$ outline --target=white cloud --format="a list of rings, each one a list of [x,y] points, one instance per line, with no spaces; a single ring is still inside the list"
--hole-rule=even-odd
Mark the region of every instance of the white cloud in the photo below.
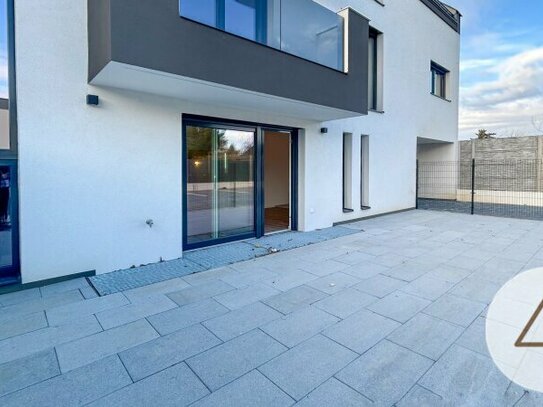
[[[460,129],[461,134],[465,137],[470,135],[479,128],[487,128],[500,134],[504,132],[509,133],[513,131],[524,134],[533,134],[538,133],[532,123],[533,116],[543,116],[543,47],[539,47],[518,54],[506,59],[487,71],[497,74],[497,79],[491,81],[478,83],[461,89]],[[471,66],[477,64],[472,62]]]

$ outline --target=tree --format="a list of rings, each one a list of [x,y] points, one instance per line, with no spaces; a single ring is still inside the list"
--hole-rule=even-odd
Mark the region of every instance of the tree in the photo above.
[[[496,133],[491,133],[489,132],[485,129],[480,129],[476,134],[477,138],[481,140],[490,139],[494,138],[495,135],[496,137]]]

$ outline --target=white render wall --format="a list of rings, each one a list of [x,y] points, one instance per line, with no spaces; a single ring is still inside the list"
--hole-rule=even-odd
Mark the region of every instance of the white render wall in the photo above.
[[[86,0],[26,0],[16,2],[17,89],[18,93],[21,254],[23,283],[91,270],[101,273],[141,264],[176,258],[182,256],[181,115],[186,113],[304,128],[300,139],[299,220],[301,229],[308,230],[330,226],[335,222],[414,207],[415,193],[415,166],[417,137],[455,141],[457,134],[457,93],[453,94],[451,104],[429,94],[429,67],[431,59],[450,69],[453,83],[457,84],[459,36],[418,0],[403,0],[381,6],[373,0],[350,1],[353,8],[372,19],[371,24],[385,33],[384,114],[372,113],[365,117],[322,123],[305,121],[255,112],[232,110],[224,106],[201,106],[182,100],[141,93],[93,87],[87,84],[87,31]],[[342,132],[352,133],[354,141],[353,187],[355,212],[347,215],[342,212]],[[360,201],[359,144],[362,133],[370,136],[370,211],[356,210]],[[88,107],[84,97],[90,93],[100,95],[100,107]],[[345,6],[342,1],[318,1],[335,10]],[[329,127],[329,134],[319,134],[320,127]],[[146,219],[154,219],[153,229],[145,224]]]

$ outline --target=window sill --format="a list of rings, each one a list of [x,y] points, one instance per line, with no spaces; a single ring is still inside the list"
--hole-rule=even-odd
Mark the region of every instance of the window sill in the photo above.
[[[430,94],[435,97],[442,100],[447,102],[452,103],[452,100],[446,98],[438,95],[434,93],[431,92]]]
[[[353,213],[354,211],[353,209],[345,208],[343,208],[343,213]]]
[[[386,112],[382,110],[368,109],[368,113],[369,112],[380,114],[384,114]]]
[[[361,210],[365,211],[367,210],[371,210],[371,207],[369,206],[361,206]]]

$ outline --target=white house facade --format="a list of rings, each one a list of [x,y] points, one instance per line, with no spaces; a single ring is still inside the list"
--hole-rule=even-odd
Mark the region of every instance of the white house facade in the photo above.
[[[289,230],[309,231],[348,221],[413,208],[416,200],[416,159],[454,160],[458,128],[458,92],[460,35],[460,13],[436,0],[159,0],[8,0],[10,94],[1,104],[0,196],[3,200],[0,282],[25,284],[62,277],[101,273],[182,257],[184,251]]]

